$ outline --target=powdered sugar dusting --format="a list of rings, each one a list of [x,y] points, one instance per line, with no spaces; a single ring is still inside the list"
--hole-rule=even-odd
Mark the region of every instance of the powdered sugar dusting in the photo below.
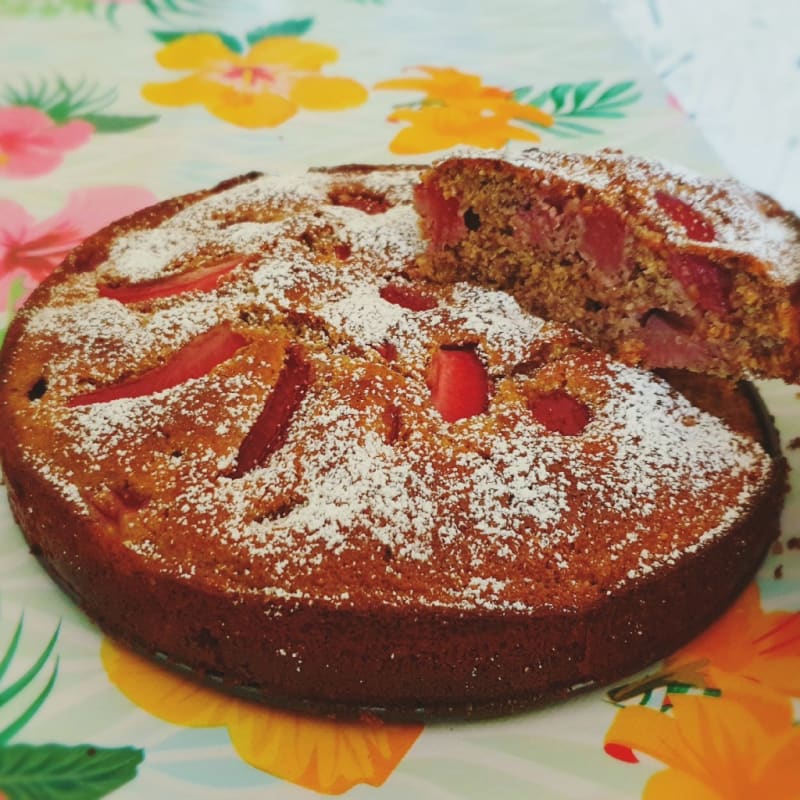
[[[771,462],[761,448],[693,407],[661,381],[590,350],[578,334],[526,314],[510,296],[463,284],[436,286],[409,282],[408,270],[422,246],[410,201],[417,172],[411,169],[256,178],[211,195],[179,211],[157,228],[120,234],[93,279],[126,283],[151,282],[212,258],[242,255],[242,262],[211,291],[189,291],[131,306],[101,296],[85,274],[64,274],[48,305],[30,310],[21,345],[47,361],[48,393],[31,404],[25,430],[50,431],[46,453],[36,435],[24,444],[32,464],[74,506],[114,527],[133,553],[184,579],[205,574],[232,592],[352,604],[367,596],[395,605],[524,610],[546,602],[556,606],[641,577],[724,534],[748,509],[770,480]],[[89,387],[120,382],[164,364],[180,348],[220,324],[238,332],[248,344],[206,374],[153,394],[65,409],[66,400]],[[275,388],[288,345],[300,347],[314,377],[286,428],[285,441],[259,465],[237,478],[234,468],[239,447]],[[427,371],[437,346],[470,345],[493,382],[488,412],[446,424],[431,403]],[[532,418],[528,398],[551,387],[554,377],[592,411],[589,423],[576,436],[554,432]],[[384,196],[391,207],[382,214],[330,202],[339,186]],[[388,284],[423,291],[435,302],[425,310],[412,310],[380,297]],[[56,465],[46,455],[54,449],[63,454]]]
[[[564,179],[625,200],[647,210],[648,218],[665,232],[669,240],[678,248],[690,247],[692,252],[721,251],[740,264],[742,259],[756,259],[764,265],[768,275],[781,284],[790,285],[800,280],[800,220],[765,197],[734,180],[709,180],[685,169],[635,157],[617,150],[604,150],[590,157],[531,148],[512,160],[519,165],[552,174]],[[707,243],[689,240],[683,227],[675,223],[657,204],[653,186],[673,195],[702,212],[714,226],[715,240]]]

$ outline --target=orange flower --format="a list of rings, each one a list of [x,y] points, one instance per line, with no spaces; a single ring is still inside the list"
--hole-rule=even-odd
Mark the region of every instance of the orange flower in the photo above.
[[[511,140],[540,141],[539,135],[527,127],[511,124],[516,120],[540,126],[553,125],[552,117],[534,106],[518,103],[513,98],[513,93],[497,87],[484,86],[479,77],[450,68],[420,67],[426,75],[382,81],[375,86],[379,89],[407,89],[425,92],[425,97],[417,107],[400,107],[387,118],[392,122],[407,122],[411,125],[400,131],[390,144],[390,150],[399,154],[412,155],[446,149],[460,144],[492,149],[500,148]]]
[[[510,92],[496,87],[484,86],[480,77],[451,68],[442,68],[423,66],[418,69],[428,77],[415,76],[380,81],[375,88],[421,91],[427,97],[454,105],[463,100],[471,101],[479,98],[496,99],[508,99],[512,96]]]
[[[380,787],[394,770],[421,733],[422,725],[391,725],[373,721],[338,721],[312,717],[274,709],[217,692],[162,669],[105,639],[102,644],[101,657],[109,678],[131,701],[151,714],[171,723],[191,727],[226,727],[234,748],[242,759],[255,768],[315,791],[330,794],[341,794],[361,782]]]
[[[764,689],[800,698],[800,612],[763,612],[758,586],[754,581],[724,616],[697,638],[665,661],[665,667],[668,671],[680,665],[694,662],[700,664],[699,672],[706,676],[706,685],[730,691],[743,682],[760,686]]]
[[[606,736],[606,748],[638,750],[664,762],[668,768],[653,775],[644,787],[643,800],[673,800],[678,797],[696,800],[751,800],[755,798],[790,800],[800,797],[800,729],[792,725],[791,704],[761,694],[733,700],[727,698],[690,695],[672,695],[672,714],[641,706],[631,706],[619,710]]]
[[[360,83],[347,78],[327,77],[320,74],[322,67],[337,60],[338,54],[335,48],[322,44],[302,41],[294,36],[273,36],[255,43],[246,54],[240,55],[230,50],[218,35],[209,33],[184,35],[166,45],[156,56],[160,65],[168,69],[192,71],[190,75],[172,82],[146,84],[142,89],[143,98],[157,104],[171,106],[204,105],[208,111],[226,121],[242,127],[255,128],[278,126],[294,115],[299,108],[316,111],[334,111],[361,105],[367,98],[367,91]]]

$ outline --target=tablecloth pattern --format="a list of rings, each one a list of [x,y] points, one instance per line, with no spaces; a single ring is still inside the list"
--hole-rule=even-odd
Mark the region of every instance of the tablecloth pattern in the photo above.
[[[517,149],[532,145],[589,152],[606,145],[683,164],[710,175],[722,174],[720,165],[693,127],[592,0],[420,2],[416,0],[299,0],[293,3],[213,0],[0,0],[0,331],[33,287],[85,236],[113,219],[161,199],[255,169],[273,172],[350,162],[432,161],[454,146]],[[618,685],[529,713],[489,722],[397,726],[370,720],[348,723],[314,719],[257,706],[201,688],[131,655],[103,637],[47,579],[27,550],[4,501],[0,513],[0,798],[302,798],[327,793],[352,797],[612,799],[618,798],[800,798],[800,525],[800,501],[794,490],[786,503],[784,533],[751,586],[717,625],[673,657]],[[767,381],[760,387],[781,429],[791,462],[800,433],[795,389]]]

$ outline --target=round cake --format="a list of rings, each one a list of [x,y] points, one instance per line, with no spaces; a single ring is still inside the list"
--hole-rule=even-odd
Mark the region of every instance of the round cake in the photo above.
[[[424,244],[412,201],[418,168],[352,166],[286,177],[250,175],[139,212],[89,238],[38,288],[12,324],[2,354],[0,396],[1,455],[11,506],[33,553],[103,631],[148,655],[269,703],[329,713],[372,712],[395,718],[503,714],[619,678],[675,650],[722,612],[749,579],[777,533],[786,475],[768,418],[750,390],[695,376],[668,380],[614,360],[570,328],[525,313],[510,295],[467,283],[436,284],[412,277]]]

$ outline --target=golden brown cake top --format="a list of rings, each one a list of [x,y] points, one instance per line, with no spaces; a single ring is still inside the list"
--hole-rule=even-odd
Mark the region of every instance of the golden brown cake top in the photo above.
[[[567,328],[526,315],[509,295],[464,284],[441,286],[410,282],[406,274],[422,247],[410,198],[418,172],[408,169],[345,170],[253,178],[201,198],[171,216],[137,215],[85,244],[33,297],[9,338],[0,397],[12,422],[4,466],[12,470],[18,457],[32,464],[89,524],[104,531],[165,572],[227,591],[364,608],[383,605],[448,607],[457,611],[575,607],[697,551],[743,517],[769,482],[772,461],[762,448],[696,408],[651,374],[615,363]],[[483,408],[447,422],[442,403],[460,403],[458,380],[469,396],[485,391]],[[245,453],[255,432],[272,440],[254,460]],[[189,274],[213,276],[215,285],[180,283]],[[141,287],[179,287],[142,300]],[[170,386],[164,376],[182,371],[185,379]],[[126,397],[126,387],[143,386],[152,390]]]

